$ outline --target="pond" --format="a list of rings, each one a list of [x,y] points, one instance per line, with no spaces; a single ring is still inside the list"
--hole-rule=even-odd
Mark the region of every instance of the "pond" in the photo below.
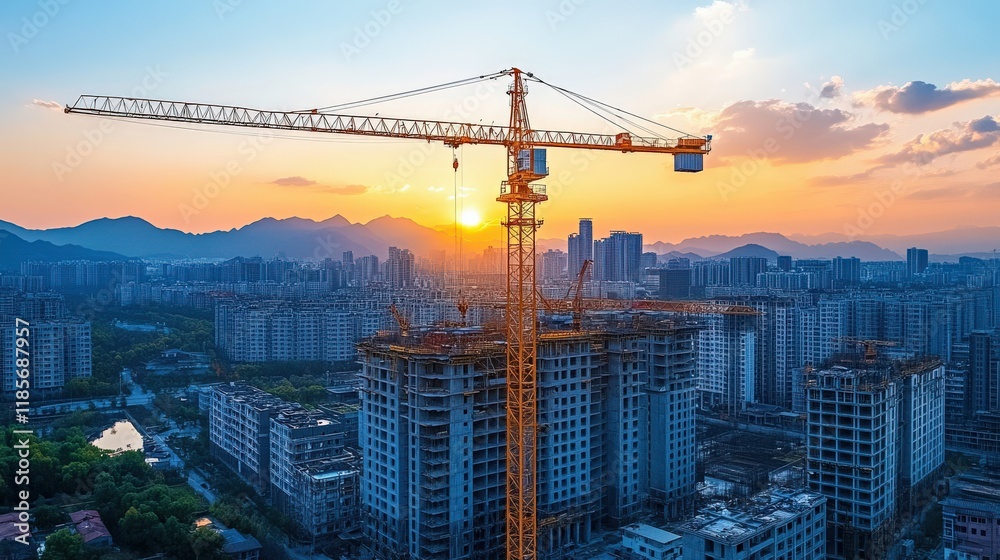
[[[122,452],[131,450],[142,451],[143,447],[143,439],[141,434],[129,420],[121,420],[105,430],[96,438],[90,442],[98,448],[114,452]]]

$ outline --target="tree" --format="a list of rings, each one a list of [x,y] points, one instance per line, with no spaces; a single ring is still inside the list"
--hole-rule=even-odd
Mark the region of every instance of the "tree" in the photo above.
[[[215,560],[223,557],[222,552],[223,539],[221,535],[213,529],[206,527],[200,527],[191,534],[191,547],[195,554],[196,560]]]
[[[66,516],[60,507],[53,505],[48,504],[44,505],[36,506],[32,509],[35,519],[35,524],[42,529],[50,529],[62,523],[66,520]]]
[[[123,518],[119,521],[123,542],[139,551],[154,551],[156,546],[162,542],[163,534],[163,527],[157,515],[150,511],[141,514],[135,507],[130,507]]]
[[[83,540],[81,536],[73,533],[64,528],[57,531],[48,536],[45,541],[45,551],[40,560],[75,560],[81,557],[83,550]]]

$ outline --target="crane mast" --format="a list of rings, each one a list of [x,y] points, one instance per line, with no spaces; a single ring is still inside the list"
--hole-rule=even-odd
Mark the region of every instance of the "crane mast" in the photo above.
[[[510,123],[511,141],[508,147],[508,179],[501,184],[501,193],[497,200],[507,205],[507,217],[504,225],[507,231],[507,300],[506,319],[507,341],[507,550],[508,558],[525,559],[534,558],[537,550],[536,464],[537,408],[536,376],[537,312],[535,256],[535,235],[542,222],[536,218],[536,205],[547,200],[544,187],[531,184],[545,175],[533,165],[534,153],[527,137],[530,129],[525,103],[525,88],[520,70],[514,68],[510,90]]]
[[[100,116],[297,131],[436,141],[454,147],[466,144],[503,145],[507,151],[507,179],[502,181],[498,200],[508,207],[503,225],[507,232],[506,324],[507,392],[507,558],[511,560],[534,560],[537,555],[537,507],[536,484],[537,413],[536,377],[538,293],[536,289],[535,250],[536,231],[543,223],[536,215],[536,205],[547,200],[545,187],[535,182],[548,175],[544,148],[550,147],[669,154],[674,155],[675,171],[694,172],[702,171],[702,156],[711,150],[711,138],[686,135],[674,139],[662,137],[642,125],[637,125],[652,135],[637,135],[627,131],[611,134],[535,130],[530,127],[525,99],[527,80],[550,86],[580,105],[609,108],[658,126],[664,126],[554,86],[516,68],[457,82],[465,83],[511,76],[509,126],[338,114],[317,109],[301,111],[267,111],[234,106],[123,97],[83,95],[64,112]],[[407,92],[346,105],[354,107],[413,94]],[[392,305],[391,310],[405,336],[410,323]],[[421,92],[453,86],[445,84],[414,91]]]

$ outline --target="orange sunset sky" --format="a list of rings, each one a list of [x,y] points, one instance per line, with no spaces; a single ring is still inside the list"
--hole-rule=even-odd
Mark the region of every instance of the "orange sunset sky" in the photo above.
[[[602,3],[565,0],[491,5],[400,3],[386,19],[387,3],[238,3],[220,8],[209,3],[67,3],[29,38],[26,28],[38,7],[31,3],[5,3],[1,9],[9,44],[3,54],[6,82],[0,97],[5,133],[0,139],[5,203],[0,218],[32,229],[69,226],[100,217],[139,216],[158,226],[198,232],[238,227],[267,216],[323,219],[339,214],[360,223],[386,214],[407,217],[427,226],[450,228],[455,216],[455,191],[468,229],[496,230],[503,206],[495,201],[506,167],[502,147],[464,147],[458,177],[452,172],[452,149],[440,145],[288,133],[269,138],[251,130],[146,124],[64,114],[61,108],[81,94],[127,95],[292,110],[324,106],[451,81],[517,66],[555,84],[693,134],[714,134],[714,147],[701,174],[674,174],[670,156],[549,150],[549,201],[539,208],[546,221],[539,238],[564,237],[582,216],[593,217],[598,236],[612,228],[643,232],[647,243],[704,235],[767,231],[815,235],[831,232],[856,236],[931,232],[966,226],[1000,226],[1000,83],[995,81],[997,40],[993,30],[1000,12],[995,3],[979,2],[980,17],[961,17],[946,3],[918,2],[905,13],[891,2],[797,3],[738,1]],[[507,122],[507,80],[357,109],[349,113],[477,122]],[[534,84],[528,96],[530,120],[536,128],[606,132],[610,125],[551,91]],[[988,36],[994,48],[975,43]]]

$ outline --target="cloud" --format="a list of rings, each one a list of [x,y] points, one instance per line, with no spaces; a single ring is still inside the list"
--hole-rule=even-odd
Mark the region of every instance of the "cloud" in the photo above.
[[[998,165],[1000,165],[1000,152],[982,161],[976,163],[976,167],[980,169],[984,169]]]
[[[923,189],[907,195],[907,198],[917,200],[936,200],[954,198],[966,198],[970,193],[967,189],[961,188],[946,187],[946,188]]]
[[[402,193],[406,192],[411,189],[411,184],[405,184],[398,186],[386,186],[378,185],[369,190],[371,192],[381,194],[393,194]]]
[[[351,195],[362,194],[370,190],[367,186],[356,184],[343,184],[327,185],[321,184],[316,181],[300,176],[292,176],[275,179],[267,183],[285,187],[312,187],[315,191],[328,194],[345,195]]]
[[[738,0],[733,2],[729,2],[721,0],[714,0],[711,5],[699,7],[694,10],[694,14],[695,18],[704,23],[716,21],[726,21],[730,19],[736,11],[747,11],[749,8],[744,0]]]
[[[317,185],[317,182],[300,176],[293,176],[276,179],[269,183],[281,186],[310,186]]]
[[[981,185],[970,185],[942,188],[924,189],[907,195],[907,199],[933,201],[968,199],[987,199],[1000,197],[1000,181]]]
[[[854,183],[864,182],[870,180],[877,171],[884,169],[889,166],[882,165],[878,165],[861,172],[848,175],[838,176],[820,176],[809,179],[808,182],[809,186],[818,187],[841,186]]]
[[[870,123],[855,125],[853,114],[839,109],[819,109],[807,103],[790,103],[775,99],[759,101],[738,101],[715,113],[707,113],[696,110],[676,110],[671,115],[682,115],[694,122],[698,122],[705,132],[716,134],[718,138],[717,150],[723,158],[746,156],[769,159],[777,164],[798,163],[841,158],[871,147],[879,141],[890,130],[887,124]]]
[[[839,97],[841,94],[844,83],[844,80],[839,76],[833,76],[828,82],[824,83],[819,94],[821,98],[833,99]]]
[[[739,62],[744,61],[753,57],[755,53],[755,48],[751,47],[745,49],[734,51],[732,55],[733,62]]]
[[[62,112],[64,108],[62,104],[54,101],[48,101],[37,99],[32,99],[32,105]]]
[[[911,163],[917,165],[926,165],[941,156],[989,147],[1000,142],[1000,124],[990,115],[968,121],[954,123],[952,128],[939,130],[929,134],[922,134],[904,144],[899,151],[882,156],[875,161],[888,165]]]
[[[893,86],[879,86],[870,90],[855,93],[855,105],[872,107],[881,111],[909,114],[919,114],[939,110],[966,101],[1000,94],[1000,83],[991,79],[972,81],[967,79],[960,82],[951,83],[940,89],[936,85],[920,81],[911,81],[901,87]]]
[[[347,185],[338,185],[328,186],[321,190],[322,192],[340,195],[356,195],[368,192],[368,187],[364,185],[354,184],[349,184]]]

